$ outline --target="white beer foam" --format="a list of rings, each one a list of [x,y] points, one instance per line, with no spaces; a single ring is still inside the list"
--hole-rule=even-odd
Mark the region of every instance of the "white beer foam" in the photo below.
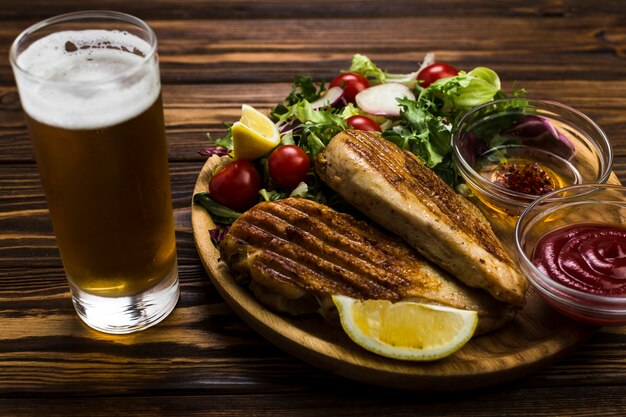
[[[160,82],[156,55],[142,64],[143,57],[130,51],[139,51],[145,56],[150,52],[150,45],[136,36],[126,32],[98,30],[56,32],[36,41],[18,56],[17,65],[27,73],[15,71],[16,78],[23,108],[33,118],[45,124],[68,129],[96,129],[118,124],[137,116],[153,104],[160,92]]]

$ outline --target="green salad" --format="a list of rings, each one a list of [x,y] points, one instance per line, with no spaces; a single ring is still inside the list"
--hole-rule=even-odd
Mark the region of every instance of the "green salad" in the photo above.
[[[383,138],[416,155],[450,186],[459,192],[467,191],[452,161],[452,134],[457,122],[470,110],[476,106],[505,97],[498,75],[489,68],[479,67],[466,72],[446,64],[433,62],[432,56],[427,56],[424,63],[415,72],[407,74],[393,74],[382,70],[366,56],[358,54],[353,57],[350,67],[343,71],[328,84],[303,75],[296,77],[287,98],[272,109],[269,116],[278,130],[280,137],[279,146],[253,161],[238,161],[248,178],[252,167],[258,174],[258,180],[253,178],[248,190],[244,188],[249,184],[233,182],[229,192],[247,192],[248,204],[232,205],[232,195],[222,198],[209,187],[210,192],[194,195],[194,201],[207,209],[217,223],[229,226],[245,208],[259,202],[296,196],[315,200],[337,208],[343,201],[317,178],[313,170],[314,158],[336,134],[346,129],[378,130]],[[207,155],[233,156],[233,126],[228,126],[227,133],[200,153]],[[216,241],[224,234],[222,230],[211,234]],[[524,94],[522,89],[512,93],[517,96]],[[229,172],[231,180],[237,176]]]

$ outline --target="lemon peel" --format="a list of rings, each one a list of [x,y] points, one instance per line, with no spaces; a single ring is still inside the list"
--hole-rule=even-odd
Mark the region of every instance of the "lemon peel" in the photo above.
[[[346,296],[334,295],[333,300],[338,310],[343,329],[354,342],[366,349],[380,355],[396,359],[416,361],[428,361],[443,358],[457,351],[470,340],[474,333],[478,322],[477,312],[408,301],[392,302],[384,300],[369,300],[361,301]]]
[[[233,140],[234,159],[239,160],[245,160],[250,161],[263,156],[279,144],[280,140],[280,136],[278,130],[273,122],[268,117],[251,106],[244,104],[242,107],[242,114],[240,120],[232,125],[231,129]]]

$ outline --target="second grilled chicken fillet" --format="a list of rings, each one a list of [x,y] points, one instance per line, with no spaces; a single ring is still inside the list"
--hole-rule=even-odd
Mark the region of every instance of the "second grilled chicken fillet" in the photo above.
[[[414,155],[405,151],[373,132],[347,130],[336,135],[316,159],[316,172],[326,183],[346,200],[380,225],[401,237],[428,259],[449,272],[469,286],[485,289],[497,299],[518,306],[524,305],[527,282],[494,234],[488,222],[476,207],[466,199],[456,193]]]
[[[495,329],[513,317],[514,311],[510,306],[496,301],[485,292],[465,286],[423,258],[402,241],[350,216],[309,200],[292,198],[278,201],[260,203],[239,217],[233,224],[221,244],[222,258],[232,270],[251,280],[250,287],[260,301],[272,309],[297,315],[314,312],[329,307],[334,308],[330,295],[340,294],[362,299],[383,299],[393,301],[412,299],[418,301],[477,311],[479,316],[479,333]]]

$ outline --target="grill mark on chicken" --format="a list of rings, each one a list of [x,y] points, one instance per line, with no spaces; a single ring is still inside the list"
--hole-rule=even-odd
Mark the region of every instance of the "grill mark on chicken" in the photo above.
[[[222,259],[236,272],[249,275],[251,279],[250,287],[261,302],[274,309],[295,314],[310,312],[311,296],[316,296],[321,306],[323,315],[327,315],[328,297],[333,294],[341,294],[361,299],[384,299],[392,301],[407,299],[479,311],[479,332],[488,331],[501,325],[513,316],[513,310],[508,306],[493,299],[487,293],[458,284],[451,276],[432,265],[400,239],[389,235],[347,214],[339,213],[318,203],[307,200],[290,198],[283,200],[260,203],[242,215],[233,224],[221,244]]]
[[[270,213],[255,208],[254,216],[248,216],[238,223],[232,234],[236,238],[254,247],[263,248],[263,261],[282,268],[281,281],[289,282],[297,281],[307,290],[319,293],[325,285],[335,290],[342,288],[351,296],[373,295],[387,299],[396,300],[400,298],[399,290],[410,285],[408,280],[399,275],[388,259],[384,261],[386,265],[391,267],[389,271],[374,270],[368,262],[358,258],[346,251],[330,245],[307,230],[319,230],[323,236],[332,236],[332,231],[324,229],[323,223],[312,217],[302,218],[298,210],[292,210],[288,213],[280,213],[285,216],[294,215],[294,224],[289,224],[272,213],[279,207],[288,212],[289,206],[277,204],[266,206]],[[361,251],[364,256],[377,257],[369,248],[365,247]],[[270,273],[273,268],[267,268],[263,271]],[[306,224],[306,229],[297,227]],[[290,262],[294,258],[298,262]]]
[[[423,198],[421,202],[434,212],[445,213],[441,218],[442,222],[463,232],[472,240],[498,259],[507,262],[508,258],[501,246],[489,229],[487,225],[476,216],[469,216],[464,213],[468,211],[474,211],[475,207],[463,197],[451,191],[448,185],[436,175],[414,155],[401,149],[388,141],[378,141],[374,142],[367,136],[355,131],[344,131],[354,140],[346,143],[353,151],[370,164],[399,192],[403,194],[412,194]],[[411,176],[402,176],[398,173],[407,170]]]
[[[489,224],[477,207],[452,190],[414,155],[399,148],[373,132],[347,130],[336,135],[325,149],[317,156],[315,169],[320,178],[351,204],[379,224],[401,237],[428,259],[446,270],[468,285],[486,290],[499,300],[519,306],[523,305],[528,284],[515,264],[495,236]]]
[[[248,221],[256,225],[258,220],[264,220],[264,226],[278,237],[282,231],[277,227],[282,224],[284,228],[283,234],[287,240],[297,244],[311,253],[315,253],[326,261],[330,260],[337,265],[352,273],[358,274],[378,283],[383,287],[390,288],[396,288],[410,285],[408,280],[400,276],[385,274],[381,275],[378,271],[372,270],[371,265],[373,263],[391,270],[395,269],[393,263],[389,261],[390,257],[406,255],[376,241],[365,244],[367,236],[363,233],[358,233],[361,229],[347,226],[347,222],[335,221],[319,212],[302,212],[292,206],[280,205],[273,205],[265,208],[267,212],[260,212]],[[306,216],[292,221],[293,225],[288,222],[300,215]],[[335,213],[338,220],[342,213]],[[263,219],[271,215],[277,217]]]

